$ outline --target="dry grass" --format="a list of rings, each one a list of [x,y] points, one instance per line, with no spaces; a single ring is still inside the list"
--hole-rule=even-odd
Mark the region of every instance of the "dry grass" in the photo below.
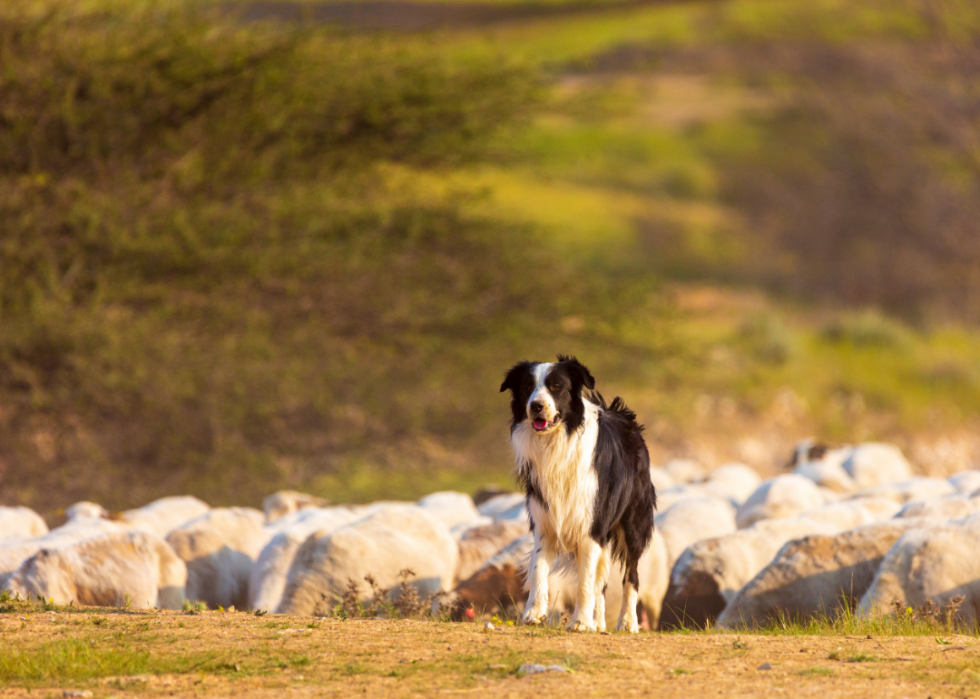
[[[49,610],[0,613],[0,683],[7,687],[2,696],[21,696],[41,688],[92,690],[96,697],[123,693],[225,696],[274,696],[288,690],[383,696],[481,691],[498,697],[532,690],[542,696],[621,696],[638,693],[666,696],[766,695],[791,690],[794,696],[817,696],[846,689],[851,697],[898,695],[962,696],[978,690],[980,679],[969,659],[980,647],[976,637],[842,635],[820,636],[780,636],[719,633],[574,635],[555,630],[506,626],[488,633],[481,625],[401,620],[308,619],[229,612],[129,612],[99,609]],[[572,671],[524,678],[516,671],[522,663],[561,664]]]

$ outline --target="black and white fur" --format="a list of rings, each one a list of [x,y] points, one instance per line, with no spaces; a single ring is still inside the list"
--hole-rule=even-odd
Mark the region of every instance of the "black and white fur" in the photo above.
[[[594,389],[595,381],[587,368],[575,359],[559,355],[556,363],[521,362],[509,370],[499,390],[512,392],[511,441],[515,452],[518,478],[525,490],[534,546],[528,566],[529,596],[522,620],[527,624],[538,625],[548,616],[548,576],[554,569],[577,567],[578,579],[575,610],[568,626],[569,630],[592,631],[605,629],[604,593],[613,557],[621,562],[625,572],[623,602],[617,629],[637,633],[638,562],[653,536],[656,495],[650,476],[649,455],[635,415],[618,396],[609,406]]]

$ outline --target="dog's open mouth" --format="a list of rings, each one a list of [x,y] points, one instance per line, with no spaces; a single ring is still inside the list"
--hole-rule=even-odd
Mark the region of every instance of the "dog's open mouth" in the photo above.
[[[559,422],[560,416],[556,416],[553,420],[549,421],[543,418],[537,418],[532,420],[532,425],[535,431],[542,432],[546,431],[554,427]]]

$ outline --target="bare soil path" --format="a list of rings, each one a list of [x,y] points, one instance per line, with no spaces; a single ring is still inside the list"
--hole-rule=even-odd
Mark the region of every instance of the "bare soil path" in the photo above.
[[[310,696],[425,696],[439,694],[556,697],[582,696],[737,697],[967,697],[980,695],[980,640],[972,637],[898,637],[774,636],[710,633],[691,634],[577,635],[512,626],[488,632],[481,625],[415,621],[310,619],[223,612],[182,613],[86,610],[68,613],[0,614],[0,697],[61,696],[65,690],[91,691],[94,697],[123,695],[247,697]],[[524,662],[566,666],[570,671],[521,676],[517,670]]]

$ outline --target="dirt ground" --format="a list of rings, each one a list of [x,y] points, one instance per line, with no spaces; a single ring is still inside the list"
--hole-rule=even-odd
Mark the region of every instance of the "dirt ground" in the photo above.
[[[130,612],[113,609],[70,613],[0,614],[0,697],[73,696],[65,691],[91,691],[94,697],[132,694],[172,696],[396,696],[449,694],[505,696],[612,696],[711,697],[718,696],[967,697],[980,695],[980,640],[972,637],[836,637],[701,633],[692,634],[578,635],[513,626],[491,631],[476,623],[457,624],[419,621],[312,619],[225,612]],[[564,666],[570,671],[523,676],[517,671],[524,662]]]

